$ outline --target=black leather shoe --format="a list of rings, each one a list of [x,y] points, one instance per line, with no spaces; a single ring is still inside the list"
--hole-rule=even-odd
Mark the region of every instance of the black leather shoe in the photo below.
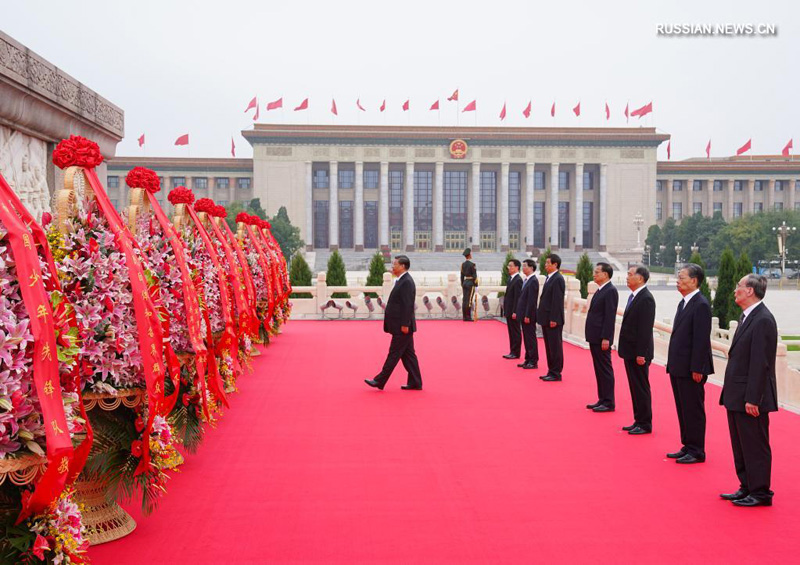
[[[538,365],[535,363],[526,363],[522,365],[522,368],[528,370],[534,369],[538,369]]]
[[[593,412],[600,413],[610,412],[614,412],[615,408],[604,405],[600,405],[593,408]]]
[[[601,404],[598,400],[598,402],[592,404],[588,404],[586,405],[586,409],[592,410],[593,409],[601,405]]]
[[[671,453],[667,453],[665,457],[672,459],[679,459],[686,455],[687,453],[685,449],[681,448],[679,451]]]
[[[384,385],[382,385],[377,381],[373,379],[365,379],[365,383],[369,385],[370,387],[377,388],[380,390],[384,390]]]
[[[652,433],[652,431],[638,426],[637,426],[627,432],[631,435],[643,435]]]
[[[518,369],[519,368],[523,368],[528,363],[526,362],[522,362],[524,363],[517,364]]]
[[[772,506],[772,498],[758,498],[748,495],[747,497],[731,501],[736,506],[746,507],[767,506]]]
[[[743,499],[749,496],[748,492],[740,488],[740,489],[733,493],[729,493],[725,494],[725,493],[719,495],[723,500],[732,501]]]
[[[637,427],[637,426],[635,423],[628,426],[623,426],[621,429],[624,431],[630,431]]]
[[[558,376],[547,376],[541,380],[548,382],[558,382],[562,381],[562,377]]]
[[[520,355],[508,354],[503,356],[504,359],[519,359],[520,357]]]
[[[401,385],[401,389],[404,390],[422,390],[422,387],[417,387],[410,385]]]
[[[549,375],[542,375],[538,377],[542,380],[545,380]]]
[[[692,454],[686,453],[685,455],[677,459],[675,463],[682,464],[688,464],[701,463],[705,462],[705,457],[696,457]]]

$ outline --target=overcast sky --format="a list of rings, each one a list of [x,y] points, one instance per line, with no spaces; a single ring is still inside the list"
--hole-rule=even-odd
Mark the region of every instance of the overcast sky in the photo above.
[[[172,145],[179,134],[191,134],[191,156],[229,156],[231,135],[235,140],[238,156],[252,156],[251,148],[239,133],[254,123],[244,109],[253,96],[259,96],[261,122],[298,123],[456,125],[456,104],[445,100],[458,87],[462,106],[477,98],[478,112],[459,115],[460,125],[500,125],[499,114],[504,102],[508,104],[505,126],[625,126],[624,107],[629,101],[632,109],[653,100],[654,114],[630,124],[652,126],[672,135],[672,160],[704,156],[708,139],[712,140],[712,156],[730,155],[751,136],[754,154],[779,153],[790,137],[800,150],[800,110],[798,70],[800,8],[795,0],[675,0],[660,3],[628,0],[540,2],[522,1],[361,1],[139,0],[135,2],[0,0],[0,29],[125,110],[125,139],[118,145],[118,155],[187,156],[187,149]],[[778,25],[777,37],[658,37],[658,23],[702,24],[763,23]],[[284,98],[284,110],[265,112],[267,101]],[[291,110],[308,96],[311,106],[305,113]],[[530,120],[521,113],[530,99],[534,104]],[[146,151],[139,149],[136,138],[146,133]],[[582,116],[577,119],[570,109],[581,101]],[[337,100],[338,118],[330,114],[331,98]],[[388,108],[383,115],[376,110],[385,97]],[[611,121],[605,122],[604,102],[611,108]],[[427,110],[439,98],[441,113]],[[412,104],[409,113],[400,108],[407,97]],[[556,119],[550,118],[550,106],[556,101]],[[660,147],[660,159],[666,159],[666,145]],[[358,97],[368,112],[357,111]]]

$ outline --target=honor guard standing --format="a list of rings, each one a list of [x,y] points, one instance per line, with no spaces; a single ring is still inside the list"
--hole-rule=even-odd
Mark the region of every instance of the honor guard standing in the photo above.
[[[466,259],[461,266],[460,279],[463,292],[462,312],[463,316],[463,321],[473,321],[472,305],[477,285],[477,272],[476,265],[471,260],[471,248],[466,248],[463,253]]]

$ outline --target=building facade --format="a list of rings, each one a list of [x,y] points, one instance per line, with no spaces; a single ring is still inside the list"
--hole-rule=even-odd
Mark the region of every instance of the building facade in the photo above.
[[[655,214],[656,221],[660,226],[669,216],[679,221],[685,216],[699,213],[709,217],[718,212],[727,220],[762,211],[787,209],[800,210],[800,161],[793,157],[773,156],[742,156],[717,159],[692,159],[683,161],[659,163],[655,190],[657,195]]]
[[[618,250],[629,249],[636,245],[636,234],[630,225],[635,215],[642,214],[646,222],[655,222],[656,149],[670,137],[649,128],[509,128],[283,125],[261,124],[241,133],[253,146],[254,193],[270,213],[285,205],[310,248],[325,248],[460,251],[468,245],[477,250],[534,250],[538,248]]]

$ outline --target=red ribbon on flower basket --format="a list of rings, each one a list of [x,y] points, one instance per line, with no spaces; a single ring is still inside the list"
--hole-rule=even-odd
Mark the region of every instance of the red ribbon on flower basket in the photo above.
[[[269,262],[260,244],[257,236],[251,228],[253,224],[261,219],[259,217],[242,214],[242,220],[250,241],[256,252],[257,258],[268,288],[268,312],[264,321],[263,319],[264,328],[268,330],[272,319],[275,305],[273,291],[273,287],[271,281],[271,274]]]
[[[24,500],[17,524],[32,514],[41,513],[59,496],[67,482],[74,454],[63,405],[58,364],[53,313],[45,288],[34,235],[17,212],[25,209],[3,177],[0,174],[0,219],[5,227],[16,265],[20,291],[29,316],[31,332],[34,338],[33,363],[34,381],[41,408],[46,437],[47,468],[39,480],[31,496]],[[31,225],[35,224],[30,217]]]
[[[240,336],[246,333],[252,334],[252,318],[255,314],[249,307],[244,293],[245,289],[241,276],[241,270],[238,266],[232,250],[228,244],[226,239],[214,220],[217,212],[215,203],[210,199],[204,198],[198,200],[195,204],[195,211],[206,212],[209,216],[209,223],[216,238],[220,241],[228,268],[226,272],[232,289],[239,317],[237,321]]]
[[[172,249],[181,274],[189,340],[195,352],[195,363],[204,415],[209,418],[205,389],[206,371],[208,360],[208,351],[203,339],[201,326],[204,322],[200,309],[197,291],[185,258],[185,247],[176,230],[163,211],[155,196],[160,190],[160,181],[155,171],[141,167],[136,167],[127,174],[126,182],[130,188],[142,188],[147,196],[150,206]],[[167,412],[171,411],[177,400],[179,392],[180,370],[177,357],[170,346],[167,352],[169,362],[178,365],[178,379],[174,380],[174,393],[165,400]]]
[[[164,383],[165,367],[161,367],[164,358],[162,325],[158,322],[157,310],[148,288],[142,263],[134,251],[135,240],[111,203],[93,167],[84,170],[99,208],[108,222],[119,249],[123,252],[129,273],[140,351],[142,357],[148,402],[148,417],[143,433],[141,458],[136,470],[135,476],[147,471],[150,464],[149,440],[154,417],[164,412]]]
[[[269,222],[263,220],[258,223],[259,230],[258,231],[271,260],[272,273],[274,284],[274,291],[276,304],[281,303],[285,295],[283,282],[280,272],[281,265],[279,259],[276,249],[276,245],[269,232],[270,226]]]
[[[217,211],[216,215],[222,219],[221,224],[228,238],[228,243],[238,257],[240,267],[240,272],[244,281],[247,300],[252,316],[250,331],[251,335],[256,335],[258,331],[258,320],[256,306],[256,295],[255,286],[252,279],[252,273],[248,265],[248,262],[239,242],[228,224],[225,220],[227,213],[223,206],[217,206]]]

